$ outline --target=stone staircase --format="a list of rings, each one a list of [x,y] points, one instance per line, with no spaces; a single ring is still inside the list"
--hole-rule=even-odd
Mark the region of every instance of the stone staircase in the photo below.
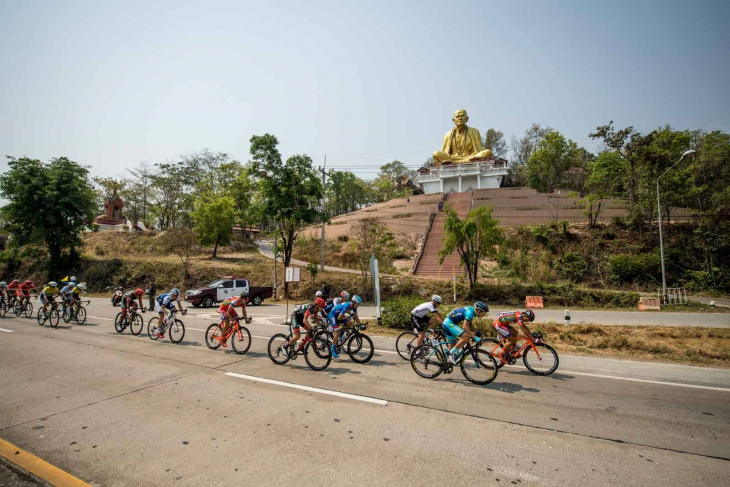
[[[444,235],[443,226],[447,216],[445,212],[436,214],[430,231],[426,237],[421,258],[414,273],[418,277],[452,279],[454,269],[457,276],[465,275],[465,269],[461,264],[458,252],[453,253],[445,258],[443,264],[439,266],[439,252],[442,248]],[[452,193],[448,195],[446,203],[457,211],[459,217],[463,218],[469,213],[472,196],[472,192],[466,193]]]

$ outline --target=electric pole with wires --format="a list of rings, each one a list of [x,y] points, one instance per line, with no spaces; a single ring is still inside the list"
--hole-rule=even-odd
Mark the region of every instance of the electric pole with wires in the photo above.
[[[325,154],[324,159],[324,166],[319,166],[318,171],[322,173],[322,187],[323,191],[322,198],[322,211],[323,215],[322,219],[321,240],[321,258],[320,271],[324,272],[325,238],[325,224],[327,219],[325,218],[324,214],[326,210],[325,207],[325,192],[326,176],[330,176],[330,173],[326,172],[326,161],[327,157]]]

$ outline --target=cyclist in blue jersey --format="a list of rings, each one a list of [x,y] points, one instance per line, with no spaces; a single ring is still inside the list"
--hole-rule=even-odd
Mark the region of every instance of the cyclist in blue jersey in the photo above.
[[[178,304],[183,315],[187,312],[182,307],[179,288],[173,288],[170,292],[158,296],[156,300],[157,301],[156,308],[159,317],[158,326],[154,329],[152,331],[157,334],[159,338],[164,338],[163,330],[163,326],[165,322],[165,315],[167,314],[168,310],[175,309],[175,301]]]
[[[350,320],[353,319],[359,324],[361,323],[357,313],[357,309],[362,300],[359,295],[353,295],[350,302],[344,302],[334,307],[330,312],[328,316],[328,320],[333,330],[334,334],[333,343],[331,348],[332,356],[335,358],[340,358],[337,350],[340,333],[340,324],[347,326]]]
[[[443,325],[443,329],[448,339],[458,338],[457,342],[449,352],[449,361],[455,365],[461,357],[461,349],[467,344],[470,339],[474,338],[479,341],[476,337],[472,322],[475,317],[481,317],[487,314],[489,310],[487,304],[481,301],[476,301],[473,307],[456,308],[449,313],[444,320]],[[459,326],[462,322],[465,324],[465,329]]]

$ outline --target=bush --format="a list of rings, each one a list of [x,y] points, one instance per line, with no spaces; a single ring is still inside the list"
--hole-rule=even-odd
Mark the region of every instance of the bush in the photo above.
[[[558,265],[558,271],[561,276],[576,282],[580,282],[584,280],[584,276],[588,270],[588,264],[585,257],[579,253],[570,251],[557,261]]]
[[[389,300],[383,303],[382,321],[383,325],[390,328],[407,330],[412,328],[410,318],[411,312],[415,307],[424,302],[424,299],[419,297],[401,297]]]
[[[659,256],[655,253],[645,253],[634,256],[623,254],[615,256],[610,259],[610,278],[616,282],[623,283],[647,283],[658,282],[658,277],[661,273],[661,261]]]

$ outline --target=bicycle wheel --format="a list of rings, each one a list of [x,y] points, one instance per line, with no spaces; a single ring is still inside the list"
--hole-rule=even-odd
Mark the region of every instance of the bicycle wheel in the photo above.
[[[353,361],[357,363],[364,364],[368,362],[372,359],[374,352],[374,346],[372,341],[369,336],[362,334],[354,334],[347,343],[347,350],[348,354]]]
[[[24,312],[26,318],[31,318],[31,317],[33,313],[33,304],[29,302],[25,303]]]
[[[133,319],[130,324],[130,331],[133,335],[137,336],[141,333],[144,326],[144,322],[143,317],[135,313]]]
[[[114,322],[114,326],[117,333],[121,334],[124,330],[124,326],[121,320],[121,312],[119,312],[116,316]]]
[[[4,302],[3,302],[1,306],[0,307],[0,317],[5,317],[6,314],[8,310],[8,304]]]
[[[49,323],[52,327],[56,328],[58,326],[60,319],[60,314],[58,310],[59,309],[53,308],[50,312],[49,319]]]
[[[485,385],[491,383],[497,376],[499,368],[494,357],[488,352],[479,348],[470,350],[470,354],[465,352],[460,362],[461,371],[465,378],[471,382],[478,385]]]
[[[217,323],[213,323],[206,329],[205,336],[205,342],[209,349],[213,350],[217,350],[221,345],[220,339],[222,331],[220,327]]]
[[[73,312],[71,307],[69,306],[64,309],[62,317],[63,317],[64,322],[69,323],[71,320],[73,316]]]
[[[185,334],[185,329],[184,324],[181,320],[175,319],[174,322],[170,325],[168,333],[169,333],[169,337],[172,343],[177,343],[181,342]]]
[[[331,348],[328,342],[320,338],[314,337],[305,344],[304,353],[305,361],[310,368],[317,371],[325,370],[330,364],[332,359]]]
[[[236,353],[241,355],[246,353],[249,349],[251,345],[251,335],[248,329],[244,326],[240,326],[240,329],[235,331],[234,332],[231,337],[231,344],[233,349]]]
[[[559,363],[559,357],[555,350],[549,345],[542,343],[538,343],[535,347],[540,347],[539,352],[539,358],[536,352],[532,347],[528,347],[523,354],[523,362],[527,369],[535,375],[546,376],[551,374],[557,370]]]
[[[286,335],[282,334],[277,334],[272,336],[268,344],[267,351],[270,358],[273,362],[279,365],[286,364],[290,359],[284,349],[284,347],[288,342],[290,338]]]
[[[45,314],[44,313],[42,308],[39,308],[37,315],[37,320],[39,325],[43,326],[47,318]]]
[[[157,333],[153,331],[154,329],[158,327],[158,325],[159,317],[154,317],[149,320],[147,327],[147,330],[149,338],[155,341],[159,339]]]
[[[494,339],[490,338],[484,338],[481,342],[486,349],[494,358],[496,362],[498,369],[501,369],[506,363],[499,357],[503,350],[500,344],[499,340]]]
[[[410,360],[410,356],[412,351],[415,347],[417,339],[417,334],[413,332],[407,331],[398,336],[396,343],[396,349],[401,358],[405,360]]]
[[[76,319],[77,324],[82,325],[85,323],[86,319],[86,311],[84,307],[82,306],[77,310],[75,319]]]
[[[13,310],[14,314],[19,318],[23,311],[23,307],[22,304],[18,301],[16,301],[14,305]]]
[[[419,376],[430,379],[436,378],[444,371],[445,359],[440,349],[430,344],[423,344],[415,349],[412,353],[410,358],[410,362],[413,369]]]

